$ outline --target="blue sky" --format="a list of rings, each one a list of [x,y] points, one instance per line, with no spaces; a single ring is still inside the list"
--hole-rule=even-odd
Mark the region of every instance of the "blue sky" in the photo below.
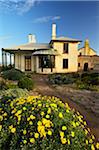
[[[83,46],[85,39],[88,38],[90,42],[90,46],[97,51],[98,55],[99,53],[99,40],[98,42],[99,36],[99,1],[47,1],[25,0],[5,0],[0,0],[0,48],[10,47],[14,45],[18,45],[23,44],[28,42],[27,40],[27,36],[29,33],[34,34],[36,35],[37,41],[38,42],[43,43],[41,42],[46,43],[50,41],[51,37],[51,27],[52,23],[56,23],[57,25],[57,36],[65,36],[67,37],[80,39],[84,42],[82,42],[81,46]],[[0,54],[0,63],[1,61],[1,52]]]

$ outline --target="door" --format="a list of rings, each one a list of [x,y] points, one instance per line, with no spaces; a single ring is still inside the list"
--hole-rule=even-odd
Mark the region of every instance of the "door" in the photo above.
[[[25,71],[31,71],[31,56],[25,56]]]
[[[84,71],[88,71],[88,63],[85,63],[84,66]]]

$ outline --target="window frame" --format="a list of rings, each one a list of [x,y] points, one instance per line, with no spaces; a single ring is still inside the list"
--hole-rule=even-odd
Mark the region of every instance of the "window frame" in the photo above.
[[[68,63],[68,59],[63,59],[63,69],[68,69],[69,65]]]
[[[68,54],[69,52],[69,43],[63,43],[63,54]]]
[[[39,56],[39,68],[55,68],[55,56],[53,55],[42,55],[44,56]],[[45,65],[44,63],[45,60]]]

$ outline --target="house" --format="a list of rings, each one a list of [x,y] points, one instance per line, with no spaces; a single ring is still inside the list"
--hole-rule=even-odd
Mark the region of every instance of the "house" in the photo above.
[[[27,71],[28,71],[45,74],[54,73],[61,73],[72,72],[76,72],[78,69],[78,44],[80,44],[81,40],[64,37],[57,37],[56,32],[56,24],[52,24],[52,38],[49,43],[37,43],[36,40],[35,36],[31,34],[28,35],[28,43],[14,47],[8,48],[2,48],[2,64],[6,66],[7,64],[7,55],[9,52],[10,56],[10,64],[12,63],[11,60],[12,55],[14,55],[14,62],[15,68],[20,70],[24,72]]]
[[[85,71],[90,70],[94,70],[99,71],[99,56],[97,55],[95,50],[91,48],[89,44],[89,40],[87,38],[85,41],[84,47],[83,47],[79,49],[78,50],[78,69],[79,71],[84,70]]]

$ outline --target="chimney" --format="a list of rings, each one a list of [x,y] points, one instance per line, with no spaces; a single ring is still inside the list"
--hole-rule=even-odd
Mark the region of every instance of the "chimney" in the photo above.
[[[35,35],[29,34],[28,37],[28,42],[31,43],[36,43],[36,39]]]
[[[56,24],[54,24],[56,23],[52,24],[52,40],[56,39]]]
[[[89,40],[87,38],[85,41],[85,45],[84,48],[85,46],[85,51],[84,55],[88,55],[90,49],[89,44]]]

